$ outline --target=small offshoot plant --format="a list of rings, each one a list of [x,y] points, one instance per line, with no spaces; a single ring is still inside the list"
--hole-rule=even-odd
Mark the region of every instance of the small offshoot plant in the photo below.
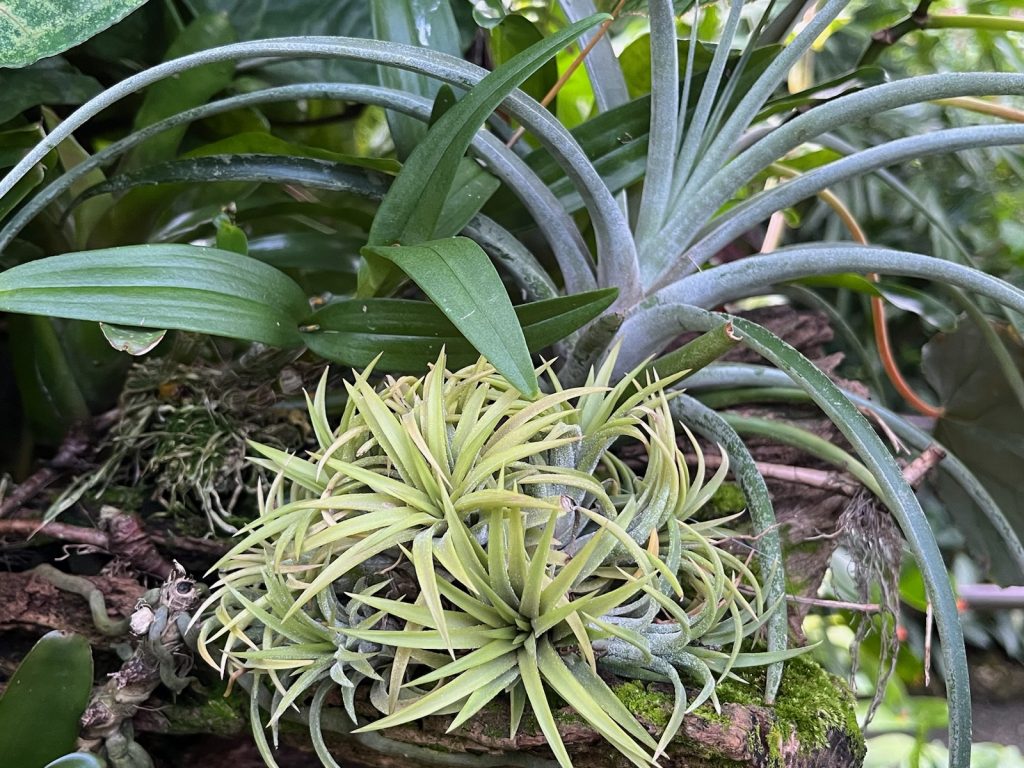
[[[305,458],[253,443],[260,464],[277,473],[244,537],[218,564],[222,576],[210,599],[213,615],[202,627],[200,652],[223,673],[250,672],[253,731],[265,760],[274,764],[261,713],[264,706],[276,742],[278,723],[299,704],[307,714],[313,742],[324,765],[337,766],[322,738],[322,707],[332,692],[338,692],[358,735],[445,713],[455,729],[499,696],[507,698],[512,738],[528,705],[561,766],[572,766],[550,702],[560,700],[635,765],[652,766],[676,733],[685,714],[709,700],[718,708],[716,684],[739,669],[779,661],[800,651],[758,652],[745,643],[772,615],[757,577],[738,551],[731,518],[694,520],[724,479],[728,462],[707,478],[697,441],[681,427],[698,458],[695,475],[688,473],[666,389],[679,375],[661,379],[641,366],[611,385],[614,355],[580,387],[563,388],[548,365],[540,370],[552,393],[527,399],[485,361],[449,373],[443,353],[425,377],[386,378],[376,390],[368,381],[372,366],[346,385],[349,397],[339,423],[331,425],[326,410],[326,375],[308,407],[319,446]],[[609,672],[631,679],[666,681],[674,688],[674,711],[656,741],[604,681]],[[611,450],[620,441],[635,441],[646,451],[647,465],[639,474]],[[362,701],[380,712],[376,719],[359,710]],[[690,699],[683,681],[699,687]]]

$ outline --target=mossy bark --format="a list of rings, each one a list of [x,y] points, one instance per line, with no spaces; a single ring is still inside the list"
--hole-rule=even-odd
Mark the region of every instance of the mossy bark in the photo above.
[[[680,731],[658,763],[663,768],[825,768],[860,767],[866,748],[855,718],[853,698],[843,682],[803,656],[787,663],[777,704],[771,708],[761,704],[756,674],[749,685],[729,681],[719,686],[720,713],[707,703],[685,717]],[[325,739],[337,761],[346,768],[426,768],[430,766],[507,766],[545,768],[556,765],[535,720],[527,713],[515,738],[508,738],[508,706],[494,702],[463,726],[448,732],[452,717],[435,717],[375,734],[356,736],[337,732],[346,729],[346,719],[336,708],[328,707],[323,722]],[[215,708],[170,707],[162,709],[161,717],[136,719],[139,730],[178,734],[216,732],[226,735],[242,727],[244,704],[234,707],[224,702]],[[575,765],[581,768],[625,768],[631,764],[580,719],[574,711],[567,707],[555,711],[560,732]],[[620,680],[612,685],[621,700],[657,739],[671,714],[672,693],[658,685]],[[309,739],[305,727],[286,723],[281,730],[282,743],[309,750]],[[364,701],[367,718],[375,716]]]

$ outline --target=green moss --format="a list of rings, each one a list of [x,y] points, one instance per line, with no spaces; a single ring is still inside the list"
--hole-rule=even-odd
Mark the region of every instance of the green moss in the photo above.
[[[808,749],[815,749],[827,745],[829,733],[834,730],[859,734],[854,708],[853,696],[842,681],[830,675],[819,665],[804,655],[786,663],[775,709],[781,724],[792,725],[801,746]]]
[[[746,510],[746,499],[738,484],[724,481],[709,501],[706,509],[714,518],[733,514]]]
[[[783,766],[782,745],[795,736],[802,752],[810,752],[827,746],[830,732],[837,731],[851,735],[851,743],[855,749],[862,743],[854,706],[854,698],[843,681],[829,674],[807,655],[787,661],[775,707],[777,722],[767,735],[756,731],[751,734],[752,748],[759,751],[762,738],[768,749],[768,766]],[[744,706],[763,706],[764,670],[747,672],[748,684],[734,680],[722,681],[716,688],[720,702],[738,704]],[[709,702],[690,714],[713,722],[728,722],[728,718],[715,712]]]
[[[673,707],[673,698],[670,694],[655,690],[649,690],[641,681],[629,681],[615,687],[614,692],[619,699],[634,716],[643,721],[659,727],[664,727],[669,721]]]
[[[171,728],[170,733],[185,734],[206,733],[229,736],[242,732],[247,726],[247,720],[244,711],[247,705],[241,696],[236,695],[225,698],[221,691],[215,690],[200,706],[190,706],[181,704],[169,705],[163,709]]]

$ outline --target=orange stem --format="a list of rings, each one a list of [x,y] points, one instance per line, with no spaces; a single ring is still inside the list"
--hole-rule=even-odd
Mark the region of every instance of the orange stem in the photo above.
[[[887,377],[900,396],[915,410],[928,417],[938,418],[944,415],[945,409],[930,404],[917,395],[903,376],[897,365],[886,323],[885,304],[882,297],[872,296],[870,302],[874,335],[880,359]],[[835,211],[855,242],[864,245],[869,244],[866,235],[851,212],[839,198],[829,190],[822,190],[817,196]],[[773,169],[789,177],[797,176],[799,173],[781,164],[773,164]],[[874,272],[867,276],[873,282],[879,282],[879,275]]]
[[[587,55],[606,33],[621,11],[626,0],[620,0],[611,13],[611,17],[601,24],[594,36],[580,52],[570,65],[552,86],[540,102],[541,106],[548,106],[583,62]],[[511,149],[524,134],[526,130],[519,126],[505,145]]]
[[[919,397],[904,378],[897,365],[893,352],[887,327],[884,302],[881,297],[871,296],[871,305],[875,339],[881,361],[886,374],[893,386],[909,405],[923,415],[935,418],[943,416],[945,412],[944,408],[931,405]],[[870,274],[869,278],[874,282],[878,281],[878,274]]]

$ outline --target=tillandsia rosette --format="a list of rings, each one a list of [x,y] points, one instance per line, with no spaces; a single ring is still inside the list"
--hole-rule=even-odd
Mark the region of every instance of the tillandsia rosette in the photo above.
[[[799,651],[757,652],[744,647],[773,611],[742,549],[751,545],[727,526],[736,518],[704,519],[696,515],[723,482],[728,462],[708,478],[701,459],[692,478],[679,448],[667,389],[679,376],[661,379],[642,365],[611,386],[614,355],[580,387],[564,389],[548,366],[540,369],[551,394],[527,399],[484,361],[449,373],[443,353],[425,377],[386,378],[376,389],[369,382],[372,366],[352,381],[340,422],[332,428],[326,412],[326,375],[308,406],[319,447],[306,459],[256,444],[260,464],[278,474],[261,498],[260,516],[240,533],[243,538],[218,564],[222,576],[210,599],[199,646],[206,660],[224,673],[250,673],[256,741],[269,753],[260,707],[269,711],[271,733],[293,706],[306,707],[314,742],[325,764],[334,765],[320,732],[324,702],[336,691],[358,733],[389,728],[434,715],[452,715],[455,729],[497,697],[507,697],[513,736],[528,704],[559,763],[571,766],[550,701],[557,696],[635,765],[652,765],[674,736],[687,712],[709,701],[717,708],[716,684],[742,668],[775,662]],[[620,701],[606,680],[611,676],[668,682],[675,691],[674,710],[658,739]],[[638,473],[611,450],[618,441],[635,441],[647,452],[646,467]],[[373,721],[357,714],[357,703],[368,700],[382,715]],[[695,439],[683,425],[683,435],[700,458]]]

